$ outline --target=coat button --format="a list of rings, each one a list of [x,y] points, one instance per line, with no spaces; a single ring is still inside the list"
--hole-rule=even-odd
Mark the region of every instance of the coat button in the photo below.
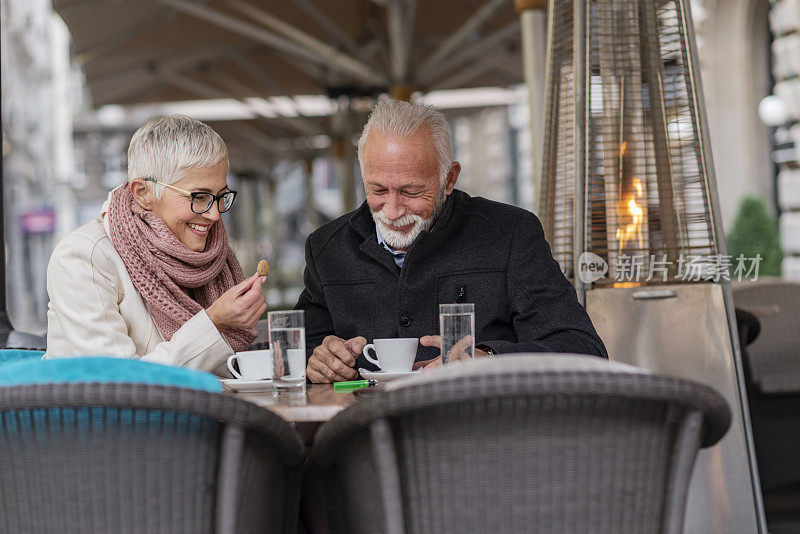
[[[409,326],[411,322],[411,318],[407,315],[403,315],[400,319],[400,325],[404,327],[408,327]]]

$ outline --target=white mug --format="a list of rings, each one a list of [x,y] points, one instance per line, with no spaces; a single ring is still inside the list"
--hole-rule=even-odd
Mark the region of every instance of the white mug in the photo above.
[[[385,372],[410,372],[416,356],[418,343],[418,338],[391,338],[389,339],[375,339],[373,343],[365,346],[362,353],[367,360],[381,368]],[[368,351],[371,349],[376,354],[377,359],[370,356]]]
[[[260,380],[272,378],[272,350],[267,349],[263,350],[258,350],[238,352],[230,356],[227,361],[227,365],[230,371],[235,378],[245,380]],[[234,360],[238,361],[239,372],[237,372],[233,365]]]

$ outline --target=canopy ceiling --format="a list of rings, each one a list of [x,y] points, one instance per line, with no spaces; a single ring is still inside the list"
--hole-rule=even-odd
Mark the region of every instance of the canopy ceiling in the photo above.
[[[224,97],[240,98],[308,94],[374,94],[405,86],[418,90],[495,85],[504,86],[522,81],[519,21],[510,0],[321,0],[53,0],[54,7],[71,30],[77,59],[83,66],[94,105],[120,104]]]

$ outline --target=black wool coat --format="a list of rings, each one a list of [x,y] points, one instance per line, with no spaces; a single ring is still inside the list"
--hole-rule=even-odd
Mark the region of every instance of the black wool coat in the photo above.
[[[417,337],[439,333],[438,304],[462,302],[475,304],[476,343],[491,347],[497,353],[530,352],[578,353],[608,357],[604,345],[551,252],[538,218],[529,211],[453,190],[431,230],[421,232],[409,249],[402,269],[397,267],[392,256],[377,240],[375,225],[366,201],[357,209],[319,228],[306,239],[305,287],[295,308],[305,310],[306,342],[309,356],[328,334],[345,339],[363,335],[370,343],[376,338]],[[438,357],[438,349],[419,346],[417,361]],[[376,368],[361,355],[355,367]]]

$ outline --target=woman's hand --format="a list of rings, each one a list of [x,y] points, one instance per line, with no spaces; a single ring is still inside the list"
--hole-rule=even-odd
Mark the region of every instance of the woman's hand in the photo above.
[[[239,329],[252,329],[262,315],[267,309],[267,305],[261,289],[266,277],[255,274],[229,289],[214,301],[206,310],[207,314],[218,330],[238,328]]]

